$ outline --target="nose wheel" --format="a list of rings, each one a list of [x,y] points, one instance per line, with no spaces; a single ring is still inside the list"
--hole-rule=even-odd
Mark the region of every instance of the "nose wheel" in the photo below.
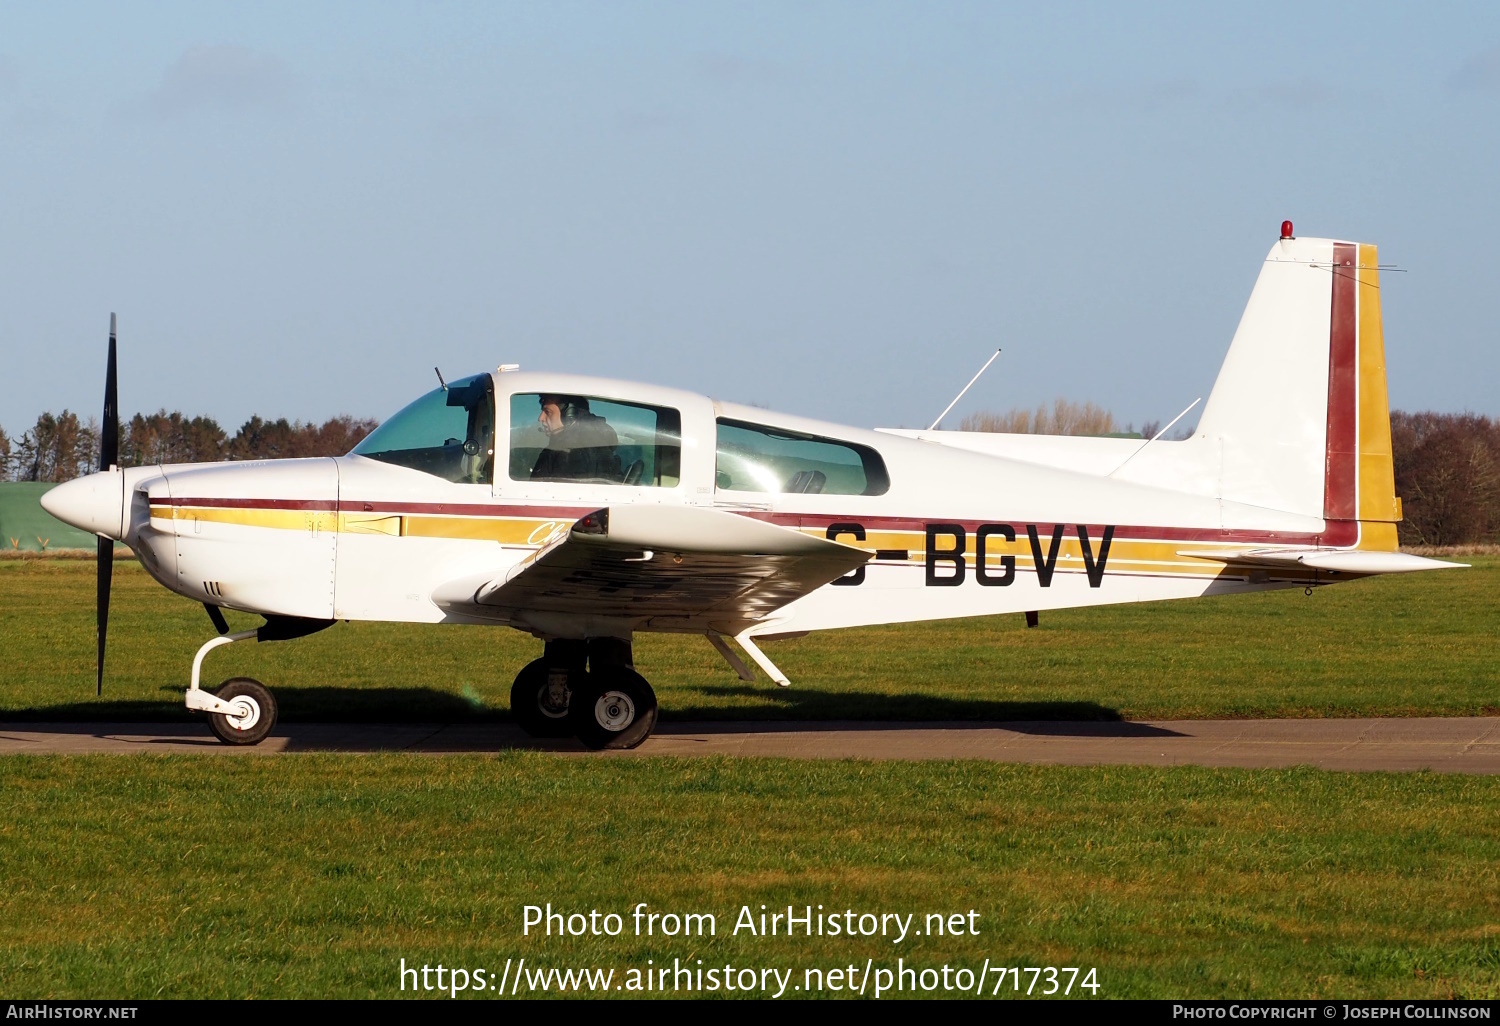
[[[251,678],[239,677],[226,680],[214,694],[216,698],[230,707],[228,712],[211,712],[208,717],[211,730],[220,740],[232,745],[253,745],[264,739],[275,725],[277,709],[274,697],[261,683]]]

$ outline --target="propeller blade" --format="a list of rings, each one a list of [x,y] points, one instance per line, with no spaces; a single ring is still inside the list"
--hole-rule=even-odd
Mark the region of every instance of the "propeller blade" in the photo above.
[[[99,468],[102,472],[119,463],[119,426],[117,392],[116,315],[111,313],[103,414],[100,432],[101,451]],[[102,689],[114,551],[114,540],[100,536],[97,542],[96,620],[97,627],[96,694],[102,696]]]
[[[97,621],[97,670],[96,695],[102,695],[102,681],[104,666],[114,551],[114,540],[102,537],[97,540],[97,580],[96,599]]]
[[[111,313],[104,404],[101,428],[101,442],[100,471],[106,470],[119,463],[119,426],[117,392],[116,327],[116,315]]]

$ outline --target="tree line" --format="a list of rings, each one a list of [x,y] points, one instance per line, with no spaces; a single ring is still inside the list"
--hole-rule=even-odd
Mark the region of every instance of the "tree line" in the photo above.
[[[1404,518],[1398,529],[1402,544],[1434,546],[1500,542],[1500,420],[1472,414],[1409,413],[1392,410],[1391,421],[1396,492],[1402,499]]]
[[[376,420],[342,415],[320,423],[250,417],[232,437],[212,418],[162,410],[154,414],[137,414],[120,425],[120,466],[343,455],[378,425]],[[61,414],[43,413],[34,426],[15,438],[0,427],[0,481],[62,482],[95,471],[99,467],[100,433],[97,419],[84,420],[66,408]]]
[[[1404,521],[1398,526],[1402,544],[1432,546],[1500,542],[1500,421],[1480,415],[1392,411],[1391,420],[1396,490],[1403,501]],[[120,458],[123,466],[342,455],[378,425],[373,419],[338,416],[321,423],[250,417],[232,437],[212,418],[162,410],[150,415],[137,414],[121,425]],[[14,439],[0,427],[0,481],[62,482],[93,471],[98,466],[99,424],[65,410],[61,414],[43,413],[33,427]],[[964,421],[965,430],[1005,430],[1035,433],[1099,434],[1112,432],[1117,424],[1109,413],[1089,404],[1080,406],[1059,400],[1052,408],[974,415]],[[1154,433],[1155,425],[1146,425],[1145,436]]]

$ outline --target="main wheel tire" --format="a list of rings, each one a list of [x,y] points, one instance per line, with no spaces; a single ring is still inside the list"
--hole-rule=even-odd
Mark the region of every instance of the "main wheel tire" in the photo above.
[[[251,678],[238,677],[227,680],[213,693],[221,700],[233,703],[237,701],[247,709],[247,716],[231,716],[215,713],[209,713],[209,724],[214,734],[223,742],[235,745],[254,745],[264,739],[274,727],[278,712],[275,700],[270,691],[259,682]]]
[[[531,736],[539,738],[571,737],[573,730],[569,721],[569,709],[573,683],[583,675],[583,670],[549,665],[545,659],[537,659],[525,666],[516,677],[511,690],[510,703],[512,715],[516,723]]]
[[[649,683],[632,669],[622,666],[604,666],[590,673],[584,686],[574,689],[569,717],[576,737],[587,747],[594,750],[632,749],[650,737],[657,718],[657,699]]]

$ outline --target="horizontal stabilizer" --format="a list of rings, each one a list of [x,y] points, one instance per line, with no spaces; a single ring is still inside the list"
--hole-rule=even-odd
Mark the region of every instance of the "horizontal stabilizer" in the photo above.
[[[1449,568],[1462,568],[1468,565],[1442,561],[1405,553],[1366,550],[1258,549],[1238,552],[1184,550],[1176,553],[1181,556],[1215,560],[1235,565],[1263,567],[1303,567],[1341,573],[1360,574],[1402,573]]]

